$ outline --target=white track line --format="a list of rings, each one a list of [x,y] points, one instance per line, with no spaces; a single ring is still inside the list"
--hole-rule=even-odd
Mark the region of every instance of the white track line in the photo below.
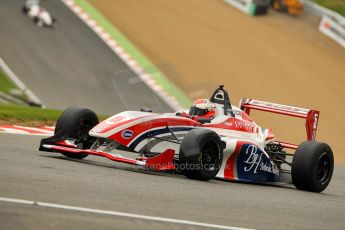
[[[18,199],[8,198],[4,197],[0,197],[0,201],[12,203],[41,206],[42,207],[47,207],[75,211],[91,213],[107,215],[118,216],[129,218],[133,218],[146,220],[153,221],[166,222],[170,223],[188,225],[202,227],[218,229],[237,230],[251,230],[249,229],[222,225],[210,224],[185,220],[158,217],[134,214],[122,212],[109,211],[103,210],[86,208],[71,206],[57,204],[40,202]]]

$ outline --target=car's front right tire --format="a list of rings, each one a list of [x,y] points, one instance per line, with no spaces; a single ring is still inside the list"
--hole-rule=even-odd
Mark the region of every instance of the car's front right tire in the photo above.
[[[64,111],[61,115],[58,120],[55,128],[54,135],[62,136],[66,139],[74,139],[77,146],[82,149],[86,149],[91,147],[94,142],[95,142],[96,138],[90,136],[89,132],[93,127],[99,123],[99,120],[97,116],[92,110],[88,109],[74,107],[70,107]],[[83,154],[61,153],[68,157],[80,159],[85,158],[88,154]]]

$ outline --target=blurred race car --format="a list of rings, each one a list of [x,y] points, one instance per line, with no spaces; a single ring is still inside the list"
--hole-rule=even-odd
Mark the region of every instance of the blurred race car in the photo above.
[[[91,110],[71,107],[63,112],[56,125],[54,136],[41,140],[39,151],[59,152],[68,157],[81,159],[89,155],[101,156],[116,161],[156,170],[175,170],[192,179],[205,180],[216,178],[238,181],[258,183],[291,182],[299,189],[316,192],[321,192],[327,187],[332,178],[334,163],[332,150],[329,145],[315,141],[319,115],[319,111],[306,109],[249,99],[242,99],[239,107],[233,106],[226,90],[222,85],[214,91],[210,99],[197,99],[189,110],[172,113],[157,114],[148,109],[143,108],[139,111],[128,111],[117,114],[100,123],[95,113]],[[259,126],[248,116],[253,109],[306,119],[307,140],[299,145],[278,141],[270,130]],[[293,150],[294,154],[288,153],[287,149]],[[132,155],[136,156],[131,158],[125,154]],[[291,174],[290,180],[285,178]]]
[[[24,5],[22,9],[22,12],[27,15],[28,15],[30,19],[32,19],[35,24],[40,27],[44,27],[55,28],[57,21],[46,9],[41,6],[40,5],[40,1],[38,0],[27,0]]]

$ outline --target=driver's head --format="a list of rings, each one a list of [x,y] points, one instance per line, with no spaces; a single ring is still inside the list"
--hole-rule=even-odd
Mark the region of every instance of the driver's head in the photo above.
[[[189,115],[191,118],[198,117],[209,118],[213,119],[216,114],[216,108],[215,104],[211,102],[207,99],[199,99],[195,101],[194,102],[189,111]]]

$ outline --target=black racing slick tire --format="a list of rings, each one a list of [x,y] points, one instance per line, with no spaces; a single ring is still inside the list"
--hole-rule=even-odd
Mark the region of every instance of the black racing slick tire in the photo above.
[[[182,142],[180,147],[179,158],[179,169],[187,178],[206,181],[212,179],[216,176],[220,169],[223,158],[223,150],[220,138],[217,133],[213,131],[205,129],[193,129],[187,133]]]
[[[332,150],[328,144],[322,143],[314,141],[305,141],[299,145],[293,157],[291,172],[292,176],[292,182],[298,189],[307,191],[316,192],[321,192],[327,187],[331,180],[333,174],[334,164],[334,159]]]
[[[91,147],[94,142],[95,142],[96,138],[89,136],[89,132],[93,127],[99,123],[99,120],[97,116],[93,111],[89,109],[73,107],[70,107],[64,111],[59,118],[56,125],[54,133],[55,136],[62,136],[66,139],[74,139],[77,146],[82,149],[87,149]],[[61,153],[68,157],[80,159],[84,158],[89,154],[81,154]]]

